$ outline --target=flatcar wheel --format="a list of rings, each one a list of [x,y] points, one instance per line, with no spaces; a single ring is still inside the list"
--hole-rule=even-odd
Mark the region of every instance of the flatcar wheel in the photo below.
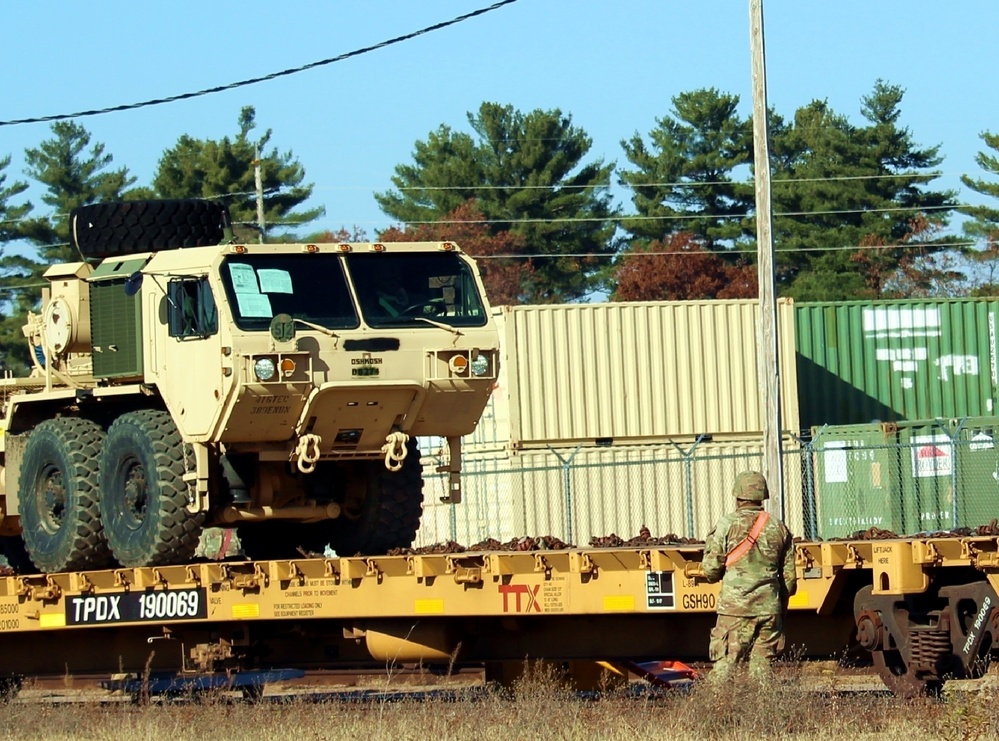
[[[894,650],[890,651],[875,650],[871,652],[874,665],[887,688],[896,696],[902,698],[915,698],[934,694],[940,689],[941,683],[937,680],[927,680],[919,677],[907,667],[904,660],[899,652]]]

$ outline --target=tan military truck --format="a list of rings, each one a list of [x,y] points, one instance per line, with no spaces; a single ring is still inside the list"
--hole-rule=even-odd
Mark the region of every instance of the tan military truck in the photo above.
[[[498,368],[498,336],[474,262],[453,243],[235,244],[225,208],[206,201],[138,201],[88,205],[71,213],[72,240],[86,261],[50,267],[39,316],[30,315],[25,330],[38,364],[30,378],[6,381],[2,445],[4,490],[0,534],[21,534],[30,559],[41,571],[183,563],[192,557],[204,526],[236,527],[248,557],[279,558],[331,548],[341,555],[380,553],[412,544],[422,510],[423,471],[415,436],[446,437],[449,501],[460,501],[460,437],[473,430],[494,385]]]

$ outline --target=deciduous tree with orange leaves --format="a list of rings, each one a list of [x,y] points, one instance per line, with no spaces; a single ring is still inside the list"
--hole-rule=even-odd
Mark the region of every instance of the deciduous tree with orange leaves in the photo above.
[[[413,225],[404,229],[393,227],[379,234],[382,242],[410,241],[452,241],[458,244],[462,250],[476,259],[486,290],[491,305],[513,305],[525,302],[525,286],[530,285],[534,275],[534,266],[531,257],[525,254],[523,236],[507,231],[492,233],[483,215],[479,212],[475,199],[471,199],[447,214],[437,223]]]
[[[616,289],[612,296],[612,300],[627,301],[730,299],[739,298],[754,298],[759,294],[755,267],[744,263],[730,264],[716,253],[708,250],[690,232],[681,232],[672,235],[668,240],[636,245],[625,250],[617,260],[613,273]]]

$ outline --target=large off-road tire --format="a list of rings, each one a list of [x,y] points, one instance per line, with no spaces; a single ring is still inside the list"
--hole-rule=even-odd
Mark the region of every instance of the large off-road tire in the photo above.
[[[188,500],[187,485],[184,481],[186,453],[191,466],[193,458],[168,413],[155,410],[141,410],[123,414],[110,426],[100,460],[100,512],[109,546],[116,560],[124,567],[154,566],[185,562],[193,559],[205,519],[205,513],[192,514],[185,509]]]
[[[394,472],[387,469],[382,461],[359,461],[347,463],[346,495],[341,516],[329,524],[329,544],[338,556],[371,555],[383,554],[390,549],[410,547],[419,528],[423,499],[422,465],[416,439],[410,439],[407,445],[407,454],[401,470]]]
[[[71,241],[84,257],[96,259],[175,248],[215,245],[222,241],[225,229],[231,223],[226,205],[214,201],[190,200],[154,200],[98,203],[74,208],[70,214]]]
[[[98,501],[98,460],[105,435],[100,426],[90,420],[75,418],[60,418],[43,421],[32,430],[25,447],[18,488],[21,523],[25,546],[32,562],[43,572],[51,572],[99,568],[109,565],[111,555],[101,522]]]

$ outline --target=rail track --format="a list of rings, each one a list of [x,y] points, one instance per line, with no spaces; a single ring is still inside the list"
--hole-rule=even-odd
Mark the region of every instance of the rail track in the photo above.
[[[244,692],[237,688],[194,689],[146,695],[106,689],[107,677],[96,675],[23,677],[18,691],[10,697],[10,702],[49,705],[181,702],[263,702],[358,703],[453,701],[477,701],[495,692],[483,666],[458,667],[449,673],[431,671],[418,667],[382,667],[304,672],[302,676],[269,684],[259,692]],[[891,694],[872,667],[842,667],[831,660],[776,667],[775,675],[778,681],[793,681],[807,691],[827,695],[886,695]],[[609,692],[578,691],[579,699],[592,700],[600,696],[647,698],[658,694],[684,692],[697,683],[683,680],[656,687],[635,674],[630,674],[626,683],[614,684]],[[710,664],[695,663],[691,666],[702,674],[710,670]],[[973,691],[982,685],[973,683],[962,686]]]

